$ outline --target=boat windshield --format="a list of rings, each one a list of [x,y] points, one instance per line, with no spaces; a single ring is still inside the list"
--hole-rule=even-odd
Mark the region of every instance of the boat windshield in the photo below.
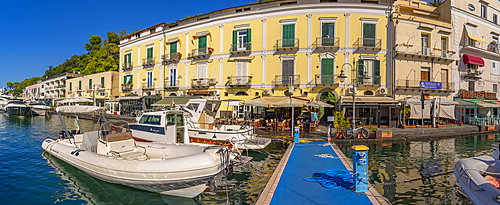
[[[11,101],[7,104],[26,104],[24,102],[20,101]]]
[[[160,125],[161,123],[161,116],[159,115],[143,115],[139,121],[139,123],[145,124]]]
[[[131,131],[128,125],[128,122],[119,120],[117,121],[109,121],[101,125],[101,129],[100,131],[102,139],[108,139],[105,141],[110,141],[109,136],[118,136],[117,134],[124,133],[121,135],[119,135],[123,138],[129,138],[129,136],[127,135],[122,135],[127,133],[131,133]],[[116,140],[111,140],[114,141]]]

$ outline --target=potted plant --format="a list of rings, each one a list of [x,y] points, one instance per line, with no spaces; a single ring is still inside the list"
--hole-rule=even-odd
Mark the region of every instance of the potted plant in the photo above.
[[[334,113],[335,117],[335,120],[334,125],[337,130],[336,135],[337,138],[341,138],[342,136],[342,131],[347,128],[350,127],[350,123],[345,117],[344,113],[342,111],[338,111]]]
[[[459,122],[458,124],[459,126],[463,126],[463,122]]]
[[[215,50],[211,47],[208,47],[208,50],[211,55],[214,51]]]
[[[178,52],[177,55],[178,59],[181,59],[182,57],[182,53]]]
[[[404,122],[402,125],[401,123],[401,128],[404,129],[408,128],[407,127],[407,126]]]
[[[392,132],[389,130],[385,131],[383,131],[382,134],[382,138],[392,138]]]

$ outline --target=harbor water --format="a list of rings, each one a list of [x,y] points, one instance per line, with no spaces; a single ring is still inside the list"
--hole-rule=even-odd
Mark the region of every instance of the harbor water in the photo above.
[[[218,178],[222,185],[215,194],[205,192],[192,199],[168,196],[104,182],[94,178],[62,161],[51,156],[41,150],[41,142],[46,138],[57,138],[61,128],[61,124],[57,116],[18,117],[0,114],[0,180],[2,184],[0,188],[0,204],[159,204],[221,204],[226,202],[226,190],[224,180]],[[492,154],[492,143],[500,137],[496,134],[446,139],[431,141],[370,145],[369,156],[370,182],[374,184],[387,183],[418,178],[444,172],[452,171],[454,163],[460,159],[475,156]],[[227,177],[227,192],[231,204],[253,204],[263,189],[288,145],[279,141],[273,141],[263,152],[251,151],[247,154],[255,159],[248,164],[239,164],[232,167]],[[450,190],[455,180],[453,173],[442,176],[418,180],[413,182],[394,185],[378,186],[375,188],[393,204],[439,204]],[[446,204],[472,204],[468,199],[454,191],[450,195]],[[88,120],[79,120],[83,130],[94,130],[95,122]],[[75,125],[74,118],[63,117],[68,128],[74,129]],[[339,146],[346,156],[352,157],[350,146]],[[266,152],[276,155],[270,157]],[[331,190],[333,197],[336,190]]]
[[[30,117],[8,116],[0,113],[0,179],[1,183],[0,190],[0,204],[134,204],[222,204],[227,201],[225,183],[221,176],[217,179],[222,185],[215,194],[205,192],[192,199],[163,195],[105,182],[94,178],[62,161],[43,152],[41,144],[45,138],[57,138],[62,127],[58,116],[40,116]],[[264,151],[258,152],[251,151],[247,154],[255,159],[248,164],[240,164],[232,167],[227,177],[227,192],[231,204],[252,204],[257,200],[258,196],[272,174],[288,144],[279,141],[273,142]],[[94,130],[95,123],[93,121],[80,119],[82,130]],[[75,120],[71,117],[63,117],[66,125],[69,129],[75,129]],[[276,156],[270,156],[266,152],[271,153]]]

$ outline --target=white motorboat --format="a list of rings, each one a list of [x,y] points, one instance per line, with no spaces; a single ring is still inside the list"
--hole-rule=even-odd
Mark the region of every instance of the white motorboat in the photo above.
[[[20,101],[10,101],[5,108],[6,112],[5,113],[9,115],[27,116],[30,114],[31,110],[30,106],[26,105],[24,102]]]
[[[0,111],[5,111],[5,108],[9,101],[9,96],[4,95],[0,94]]]
[[[32,101],[27,104],[31,107],[31,110],[32,114],[36,115],[40,115],[42,116],[46,115],[51,108],[50,106],[45,105],[45,103],[41,101]]]
[[[204,147],[179,144],[173,144],[138,142],[134,141],[128,123],[124,121],[105,122],[98,131],[87,132],[69,137],[69,133],[65,132],[61,139],[47,139],[43,141],[42,148],[51,155],[58,158],[96,178],[112,183],[120,184],[136,188],[168,195],[192,198],[203,192],[219,173],[229,166],[229,153],[227,147]],[[178,139],[182,141],[182,136],[186,133],[177,133]]]
[[[253,133],[253,127],[248,124],[238,125],[214,124],[214,118],[217,114],[221,103],[217,100],[199,99],[190,99],[183,108],[178,111],[184,111],[185,121],[189,135],[189,143],[212,145],[222,145],[229,146],[235,149],[262,149],[271,143],[271,139],[260,137]],[[132,130],[134,138],[139,141],[160,142],[165,142],[169,143],[169,134],[163,129],[169,125],[169,122],[173,116],[168,116],[173,111],[161,111],[157,112],[152,112],[144,113],[138,119],[138,123],[130,126]]]
[[[493,144],[493,157],[487,156],[482,156],[462,159],[457,162],[454,167],[454,173],[463,191],[472,202],[477,205],[491,205],[495,204],[496,205],[500,204],[500,161],[499,154],[500,156],[499,146],[500,142],[498,141]]]

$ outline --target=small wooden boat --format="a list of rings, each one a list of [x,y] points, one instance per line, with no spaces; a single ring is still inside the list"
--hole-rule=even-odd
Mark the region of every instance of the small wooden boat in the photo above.
[[[202,147],[189,145],[140,142],[134,140],[127,122],[123,121],[115,121],[102,124],[99,130],[71,136],[66,130],[60,139],[47,139],[43,141],[42,148],[52,156],[60,159],[96,178],[112,183],[120,184],[163,194],[191,198],[197,196],[205,190],[210,182],[229,165],[229,152],[227,147]]]

